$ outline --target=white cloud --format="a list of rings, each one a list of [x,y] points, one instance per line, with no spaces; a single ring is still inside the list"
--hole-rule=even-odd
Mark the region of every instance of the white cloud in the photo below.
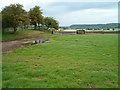
[[[81,10],[73,12],[67,13],[67,14],[63,16],[59,16],[58,18],[60,22],[61,25],[65,25],[78,24],[89,24],[94,23],[95,24],[100,23],[104,23],[117,22],[118,20],[117,21],[118,14],[116,9],[108,9],[110,10],[106,9],[107,10],[103,9],[88,9],[86,10]]]
[[[35,5],[39,5],[43,10],[43,15],[48,16],[54,17],[56,19],[60,22],[60,25],[70,25],[76,23],[80,24],[87,23],[104,23],[113,22],[117,22],[118,16],[118,12],[117,8],[109,9],[96,9],[92,8],[94,9],[89,9],[73,11],[71,10],[70,12],[68,9],[68,12],[65,8],[66,5],[63,5],[63,7],[52,7],[48,5],[50,5],[54,2],[117,2],[120,0],[2,0],[1,2],[0,0],[0,4],[3,6],[0,6],[0,8],[2,8],[6,6],[11,4],[18,3],[22,4],[27,11],[31,8],[35,6]]]
[[[43,4],[43,5],[47,3],[60,2],[119,2],[119,0],[1,0],[0,3],[1,4],[0,8],[4,7],[4,6],[12,4],[17,3],[23,4],[24,6],[30,4],[28,5],[35,3],[39,4],[39,3]]]
[[[0,9],[4,8],[4,7],[9,5],[12,4],[18,3],[24,5],[26,8],[27,5],[32,3],[33,2],[35,1],[33,0],[2,0],[0,3],[1,4]]]

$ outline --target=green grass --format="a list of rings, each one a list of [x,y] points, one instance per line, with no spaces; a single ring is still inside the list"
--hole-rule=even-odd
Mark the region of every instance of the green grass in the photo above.
[[[66,87],[73,88],[117,88],[118,86],[118,52],[118,37],[119,36],[110,34],[108,35],[103,34],[99,35],[95,35],[53,35],[54,38],[47,42],[42,44],[38,44],[36,45],[19,48],[18,48],[6,53],[3,53],[3,88],[7,87],[10,88],[45,88],[68,88]]]
[[[9,41],[22,39],[31,38],[44,38],[48,36],[46,33],[40,31],[34,30],[19,30],[14,34],[13,34],[9,32],[4,32],[2,35],[2,41]]]

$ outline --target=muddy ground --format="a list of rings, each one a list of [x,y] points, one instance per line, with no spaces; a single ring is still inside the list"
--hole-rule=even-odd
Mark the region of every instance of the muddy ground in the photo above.
[[[47,38],[39,38],[41,39],[37,38],[33,38],[31,39],[27,39],[17,40],[5,42],[2,42],[2,52],[10,51],[11,50],[17,47],[19,47],[31,45],[41,43],[45,43],[43,42],[50,40]]]

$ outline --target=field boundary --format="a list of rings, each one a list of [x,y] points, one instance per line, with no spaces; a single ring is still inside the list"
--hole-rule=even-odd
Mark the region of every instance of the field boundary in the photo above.
[[[63,30],[65,31],[54,31],[54,34],[120,34],[120,31],[86,31],[85,29],[85,33],[77,33],[77,30],[72,31],[74,30],[71,31],[69,30],[70,31],[65,30],[67,31]]]

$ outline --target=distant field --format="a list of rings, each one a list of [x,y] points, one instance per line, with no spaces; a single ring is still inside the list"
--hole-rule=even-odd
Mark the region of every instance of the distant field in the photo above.
[[[113,31],[114,30],[101,30],[103,29],[99,30],[94,30],[80,29],[67,29],[63,30],[55,31],[56,34],[62,34],[60,33],[65,34],[76,34],[78,30],[86,31],[85,32],[85,34],[120,34],[120,31],[118,29]],[[79,34],[80,34],[80,33],[79,32]]]
[[[37,87],[44,88],[48,87],[51,88],[56,88],[54,87],[61,88],[68,88],[66,87],[73,88],[117,88],[118,86],[118,35],[116,34],[95,34],[93,35],[53,35],[54,38],[49,41],[45,43],[19,48],[17,48],[9,52],[5,53],[3,53],[3,88],[7,88],[5,87],[12,88],[39,88]]]

